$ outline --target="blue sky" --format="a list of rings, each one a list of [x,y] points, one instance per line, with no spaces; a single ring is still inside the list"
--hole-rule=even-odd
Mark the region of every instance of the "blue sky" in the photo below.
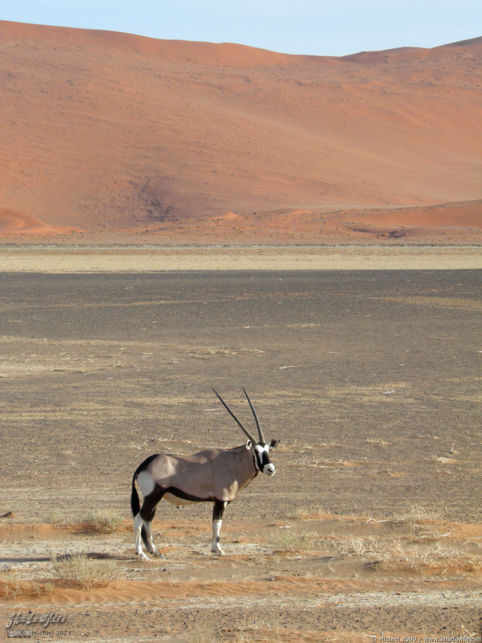
[[[0,19],[34,23],[122,31],[160,38],[240,43],[284,52],[323,55],[341,55],[366,50],[376,50],[402,46],[417,46],[430,47],[482,35],[482,1],[476,0],[243,0],[1,0],[0,5]]]

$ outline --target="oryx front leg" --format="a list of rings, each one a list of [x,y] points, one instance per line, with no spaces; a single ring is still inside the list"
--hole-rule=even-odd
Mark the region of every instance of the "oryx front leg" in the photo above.
[[[223,515],[227,502],[217,500],[214,502],[213,515],[213,537],[211,549],[211,552],[219,555],[223,555],[224,553],[220,545],[220,540],[219,536],[222,524]]]

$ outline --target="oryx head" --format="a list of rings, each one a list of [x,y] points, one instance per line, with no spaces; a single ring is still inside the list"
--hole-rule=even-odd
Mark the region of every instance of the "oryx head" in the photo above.
[[[266,442],[256,413],[249,397],[243,386],[243,391],[247,399],[255,421],[259,437],[259,440],[255,439],[234,414],[214,388],[213,391],[226,409],[236,422],[248,438],[246,448],[253,451],[254,461],[255,466],[258,471],[265,473],[271,476],[275,474],[275,465],[270,461],[269,450],[277,447],[279,443],[278,439]]]

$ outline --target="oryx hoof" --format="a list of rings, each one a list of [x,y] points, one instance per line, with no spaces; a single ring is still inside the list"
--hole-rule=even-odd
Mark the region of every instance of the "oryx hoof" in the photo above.
[[[166,557],[163,553],[159,552],[156,548],[156,550],[155,552],[151,552],[151,555],[156,558],[163,559],[167,558]]]
[[[142,551],[138,552],[136,552],[138,557],[141,559],[139,560],[149,560],[149,557]]]
[[[212,548],[211,553],[217,556],[224,556],[225,554],[225,552],[219,547],[220,548],[213,549]]]

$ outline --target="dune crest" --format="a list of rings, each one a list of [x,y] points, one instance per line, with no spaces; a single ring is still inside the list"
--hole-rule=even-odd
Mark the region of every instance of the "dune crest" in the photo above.
[[[28,41],[69,48],[79,46],[92,49],[100,49],[111,53],[115,52],[160,57],[166,61],[184,62],[208,65],[227,65],[235,67],[249,67],[259,65],[273,65],[294,62],[299,57],[234,43],[218,43],[175,40],[163,40],[127,33],[104,30],[86,30],[82,29],[0,21],[0,38],[11,42]]]

